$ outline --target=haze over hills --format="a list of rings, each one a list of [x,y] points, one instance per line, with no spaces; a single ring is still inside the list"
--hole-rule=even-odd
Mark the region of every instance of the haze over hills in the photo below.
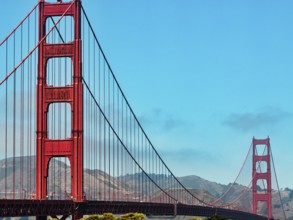
[[[178,178],[186,187],[195,188],[199,187],[213,194],[217,198],[221,196],[227,189],[230,185],[226,185],[208,181],[201,178],[197,176],[186,176],[184,177],[180,177]],[[288,188],[279,191],[283,202],[285,211],[288,220],[290,216],[293,220],[293,190]],[[281,206],[275,204],[279,204],[279,192],[273,189],[272,196],[273,212],[273,216],[278,219],[282,219],[283,214],[282,211]],[[240,185],[234,184],[228,194],[224,198],[223,196],[223,201],[231,201],[231,199],[237,197],[246,187]],[[246,207],[247,210],[251,210],[252,203],[251,205],[252,197],[251,193],[244,194],[243,200],[241,198],[242,203],[236,204],[242,207]],[[261,204],[260,207],[262,214],[266,208],[265,204]]]
[[[18,157],[14,159],[10,158],[6,160],[0,160],[0,194],[1,198],[5,198],[5,192],[8,199],[13,197],[11,193],[14,186],[16,192],[14,194],[15,198],[33,198],[35,193],[34,191],[35,185],[35,156],[29,157]],[[122,199],[133,198],[138,197],[138,191],[146,188],[147,180],[141,182],[142,178],[138,181],[140,174],[126,175],[125,176],[113,177],[102,171],[98,170],[92,170],[86,169],[84,173],[84,192],[94,192],[95,196],[89,197],[90,193],[86,194],[87,199],[91,200],[107,198],[106,192],[112,192],[118,195]],[[221,196],[230,186],[209,181],[194,175],[190,176],[178,177],[178,180],[189,190],[195,195],[208,203],[213,201]],[[70,193],[71,188],[70,177],[70,169],[67,163],[53,159],[49,169],[53,171],[55,175],[49,174],[49,182],[54,182],[54,185],[48,185],[48,193],[51,199],[70,199]],[[287,188],[280,191],[284,206],[287,219],[293,219],[293,190]],[[216,205],[226,204],[241,194],[242,190],[246,190],[245,186],[234,184],[231,189]],[[282,210],[279,204],[279,193],[273,190],[273,214],[275,218],[282,216]],[[237,206],[245,208],[245,210],[251,210],[251,193],[246,193]],[[159,201],[161,197],[161,192],[159,190],[151,192],[144,191],[151,201]],[[157,181],[164,181],[163,175],[150,174],[151,177]],[[63,175],[58,181],[52,181],[52,178]],[[16,177],[13,185],[13,171]],[[264,204],[262,204],[259,209],[265,209]],[[94,182],[100,184],[93,184]],[[171,194],[175,192],[168,192]]]

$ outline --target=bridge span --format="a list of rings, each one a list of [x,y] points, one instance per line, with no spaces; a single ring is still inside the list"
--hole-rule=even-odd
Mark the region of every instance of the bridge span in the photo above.
[[[0,141],[1,183],[0,216],[37,216],[39,220],[51,216],[64,215],[63,219],[71,214],[75,220],[85,215],[107,212],[117,213],[140,212],[149,215],[170,215],[209,216],[216,213],[232,219],[249,220],[273,219],[272,213],[271,160],[269,138],[262,140],[253,139],[253,153],[258,144],[265,145],[266,155],[253,154],[253,169],[246,185],[237,183],[237,178],[219,195],[191,189],[183,185],[166,164],[146,133],[130,105],[116,78],[94,31],[81,0],[64,1],[60,0],[52,1],[40,0],[27,15],[0,44],[0,59],[4,61],[0,65],[0,126],[1,136]],[[263,172],[261,163],[267,163],[267,170]],[[257,179],[264,179],[268,184],[259,184]],[[260,201],[265,201],[267,206],[259,206]]]
[[[77,218],[81,218],[82,216],[100,213],[106,213],[121,214],[131,212],[137,212],[145,214],[147,216],[167,216],[174,217],[178,215],[191,216],[211,216],[215,214],[218,214],[234,220],[268,220],[267,217],[241,211],[214,207],[179,204],[150,203],[140,202],[97,201],[86,201],[78,203],[68,200],[62,200],[58,201],[54,200],[0,200],[0,217],[21,216],[45,216],[45,218],[48,216],[74,216]]]

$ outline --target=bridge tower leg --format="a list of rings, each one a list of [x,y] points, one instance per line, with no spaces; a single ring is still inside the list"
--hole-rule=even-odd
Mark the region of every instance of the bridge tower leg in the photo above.
[[[36,122],[37,120],[36,161],[36,199],[45,199],[47,196],[47,183],[49,163],[52,158],[57,157],[68,157],[71,167],[71,193],[73,201],[80,202],[83,200],[83,98],[82,75],[81,26],[81,0],[75,0],[68,2],[56,1],[56,3],[50,3],[43,0],[39,0],[39,39],[40,43],[38,53],[37,103],[37,107],[36,111],[37,115]],[[68,103],[71,107],[71,137],[66,139],[58,140],[48,139],[47,115],[50,105],[56,103]],[[51,16],[72,16],[74,25],[73,38],[72,42],[52,43],[43,38],[47,36],[46,23]],[[72,60],[72,84],[64,86],[53,86],[47,84],[47,69],[48,60],[52,58],[59,58],[66,57]]]
[[[271,185],[271,157],[270,140],[269,138],[265,139],[257,139],[253,138],[253,158],[252,187],[253,191],[252,198],[253,202],[252,206],[254,215],[255,214],[257,214],[258,202],[263,201],[261,202],[266,202],[267,206],[267,210],[268,218],[272,218],[272,203],[271,190],[272,192]],[[266,187],[267,187],[264,192],[258,192],[257,187],[257,182],[258,180],[262,180],[266,181]],[[263,145],[266,149],[266,154],[262,155],[263,151],[258,153],[257,146],[259,145]],[[261,162],[265,162],[266,164],[267,169],[266,170],[262,170],[258,169]]]

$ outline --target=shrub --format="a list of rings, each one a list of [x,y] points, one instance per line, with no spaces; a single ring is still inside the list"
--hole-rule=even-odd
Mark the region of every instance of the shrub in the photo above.
[[[217,214],[216,214],[212,216],[207,218],[207,220],[230,220],[228,218],[222,217]]]
[[[139,213],[129,213],[122,215],[115,219],[118,220],[145,220],[145,216],[143,214]]]
[[[130,213],[124,214],[115,218],[115,216],[111,213],[105,213],[102,215],[96,215],[98,214],[91,215],[87,217],[80,219],[83,220],[146,220],[144,215],[140,213]]]

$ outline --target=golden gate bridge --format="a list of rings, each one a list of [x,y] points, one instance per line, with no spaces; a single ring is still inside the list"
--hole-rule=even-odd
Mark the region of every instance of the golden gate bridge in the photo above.
[[[118,213],[133,212],[141,212],[147,215],[176,215],[209,216],[216,213],[232,219],[275,219],[274,209],[281,209],[277,218],[286,219],[278,186],[274,190],[272,186],[273,162],[269,137],[265,139],[253,139],[250,149],[236,178],[222,194],[208,199],[192,189],[185,187],[167,166],[147,135],[126,98],[109,64],[80,0],[48,2],[40,0],[27,15],[0,44],[0,57],[2,61],[0,68],[0,101],[1,105],[0,174],[0,216],[35,216],[39,219],[45,219],[49,216],[63,215],[62,220],[71,215],[76,220],[84,215],[108,212]],[[244,166],[249,163],[251,167],[249,177],[245,184],[239,182]],[[235,189],[240,190],[231,198]],[[264,148],[258,150],[259,145]]]

